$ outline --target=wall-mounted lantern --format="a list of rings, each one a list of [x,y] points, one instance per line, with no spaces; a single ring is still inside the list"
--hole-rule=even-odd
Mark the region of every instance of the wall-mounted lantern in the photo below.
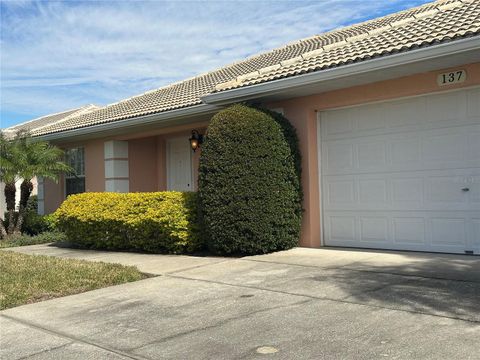
[[[189,139],[192,150],[195,152],[200,146],[203,142],[204,138],[205,137],[196,130],[192,130],[191,134],[192,134],[190,138]]]

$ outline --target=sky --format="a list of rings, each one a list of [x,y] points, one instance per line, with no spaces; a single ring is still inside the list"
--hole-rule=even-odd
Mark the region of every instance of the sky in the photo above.
[[[430,0],[327,0],[305,1],[58,1],[0,0],[0,127],[3,128],[44,115],[59,112],[88,104],[105,105],[202,73],[309,36],[425,3]]]

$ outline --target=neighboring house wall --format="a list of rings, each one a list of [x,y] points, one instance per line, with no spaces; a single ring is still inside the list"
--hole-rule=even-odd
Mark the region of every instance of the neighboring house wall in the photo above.
[[[5,184],[2,182],[0,182],[0,219],[4,219],[4,214],[6,210],[6,203],[4,193]]]
[[[4,192],[5,184],[2,182],[0,182],[0,219],[4,219],[4,215],[6,211],[6,202]],[[20,187],[23,180],[23,179],[16,181],[16,208],[18,209],[20,197]],[[31,195],[37,195],[38,189],[37,179],[33,177],[32,181],[33,185],[33,190]]]
[[[77,147],[84,147],[85,151],[85,188],[87,192],[101,192],[105,190],[104,169],[104,142],[101,140],[90,140],[90,141],[68,144],[60,144],[59,146],[65,149]],[[61,174],[57,182],[47,179],[44,180],[44,211],[46,215],[54,211],[58,208],[65,198],[65,177]]]
[[[300,246],[317,247],[321,245],[320,200],[317,141],[317,111],[344,106],[450,90],[460,88],[480,85],[480,62],[456,67],[467,70],[468,78],[464,83],[443,87],[437,86],[437,75],[450,69],[438,70],[390,80],[281,101],[267,104],[271,108],[282,109],[285,115],[297,129],[302,155],[302,181],[304,192],[304,213]],[[117,140],[129,141],[129,169],[130,191],[150,191],[166,189],[166,157],[165,142],[169,137],[184,136],[187,142],[191,129],[197,129],[204,134],[206,123],[192,123],[192,124],[131,134],[127,136],[118,137]],[[86,162],[86,191],[105,191],[103,143],[109,139],[101,139],[84,143]],[[55,210],[64,198],[63,181],[58,185],[45,182],[45,208],[47,213]],[[200,151],[197,151],[192,158],[195,183],[198,176],[198,162]]]

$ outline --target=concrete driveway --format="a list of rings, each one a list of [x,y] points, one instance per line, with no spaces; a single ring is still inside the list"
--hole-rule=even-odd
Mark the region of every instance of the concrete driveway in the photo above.
[[[288,359],[480,359],[480,257],[464,256],[300,248],[274,254],[236,259],[149,255],[70,250],[41,245],[21,248],[22,252],[135,264],[143,271],[159,275],[149,279],[15,308],[0,312],[1,338],[0,359]]]

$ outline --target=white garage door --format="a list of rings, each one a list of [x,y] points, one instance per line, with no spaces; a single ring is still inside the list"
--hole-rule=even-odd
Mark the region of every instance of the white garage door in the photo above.
[[[480,87],[465,90],[429,95],[326,111],[321,113],[319,119],[320,153],[324,240],[326,245],[372,248],[480,254]]]

